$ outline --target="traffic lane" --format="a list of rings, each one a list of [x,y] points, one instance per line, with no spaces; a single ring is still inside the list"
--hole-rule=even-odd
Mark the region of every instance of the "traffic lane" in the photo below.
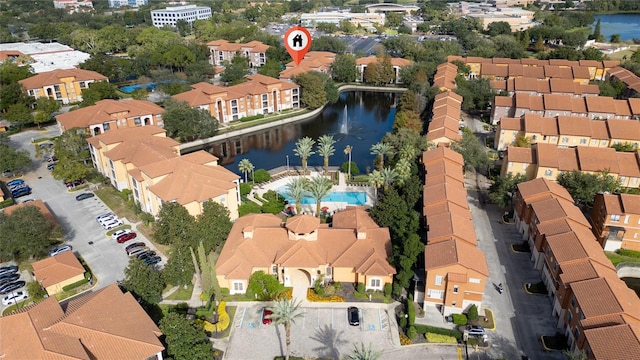
[[[341,358],[350,353],[354,344],[362,343],[366,344],[371,343],[390,350],[393,346],[389,329],[381,330],[379,326],[375,326],[375,331],[366,324],[380,323],[378,317],[379,313],[378,309],[361,309],[361,326],[350,326],[347,317],[347,304],[342,308],[301,308],[304,315],[296,320],[291,329],[291,348],[292,354],[325,358]],[[232,327],[234,326],[225,357],[229,359],[244,359],[267,360],[283,353],[285,338],[283,327],[272,324],[262,324],[262,305],[238,306]],[[388,317],[387,311],[381,310],[383,316]],[[247,347],[248,342],[253,346]]]

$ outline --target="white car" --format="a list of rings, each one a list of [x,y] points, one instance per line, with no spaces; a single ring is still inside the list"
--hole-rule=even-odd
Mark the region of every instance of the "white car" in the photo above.
[[[107,222],[102,223],[103,228],[108,231],[124,224],[122,220],[118,219],[114,219],[114,220]]]
[[[118,237],[125,234],[131,233],[131,230],[129,229],[122,229],[124,230],[119,230],[113,233],[111,236],[113,240],[117,240]]]
[[[9,294],[2,299],[2,303],[3,305],[7,305],[14,304],[20,301],[26,300],[28,297],[28,293],[26,290],[23,290],[19,291],[13,292]]]
[[[110,222],[116,220],[116,221],[120,219],[115,215],[110,215],[101,218],[97,220],[101,225],[105,223]]]
[[[110,217],[114,217],[117,216],[113,213],[109,212],[110,213],[104,213],[97,216],[96,219],[97,222],[100,222],[101,219]]]
[[[59,254],[63,252],[70,251],[72,250],[72,246],[70,245],[60,245],[62,246],[58,246],[52,249],[49,253],[50,256],[54,256]]]

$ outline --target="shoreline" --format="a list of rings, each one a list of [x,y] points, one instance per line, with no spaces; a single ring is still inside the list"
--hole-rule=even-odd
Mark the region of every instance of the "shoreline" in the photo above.
[[[201,139],[179,144],[179,149],[180,155],[201,149],[210,144],[227,139],[246,135],[261,131],[270,128],[306,120],[315,116],[321,113],[329,103],[327,101],[323,106],[303,114],[283,118],[269,122],[236,130],[229,131],[221,134],[215,135],[206,139]],[[338,93],[350,91],[361,91],[380,92],[399,93],[407,91],[409,89],[398,87],[386,87],[351,84],[346,84],[338,87]]]

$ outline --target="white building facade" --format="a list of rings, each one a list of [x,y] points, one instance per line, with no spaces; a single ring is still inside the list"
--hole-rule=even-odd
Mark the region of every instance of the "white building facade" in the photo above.
[[[176,26],[178,20],[183,20],[191,24],[196,20],[205,20],[210,18],[212,14],[211,8],[202,6],[190,5],[183,5],[185,6],[169,7],[164,9],[154,10],[151,11],[152,22],[155,27],[161,28],[166,25]]]
[[[131,7],[137,7],[144,6],[148,5],[148,0],[109,0],[109,7],[112,8],[117,8],[126,6]]]

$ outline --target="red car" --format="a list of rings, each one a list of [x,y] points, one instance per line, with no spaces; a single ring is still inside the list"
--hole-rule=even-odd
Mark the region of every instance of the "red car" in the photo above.
[[[117,237],[117,242],[119,243],[123,243],[136,238],[137,236],[138,235],[134,232],[129,232],[131,233],[126,233],[121,235]]]
[[[272,311],[265,308],[263,308],[262,322],[264,325],[268,325],[272,323],[272,319],[266,317],[272,315]]]

